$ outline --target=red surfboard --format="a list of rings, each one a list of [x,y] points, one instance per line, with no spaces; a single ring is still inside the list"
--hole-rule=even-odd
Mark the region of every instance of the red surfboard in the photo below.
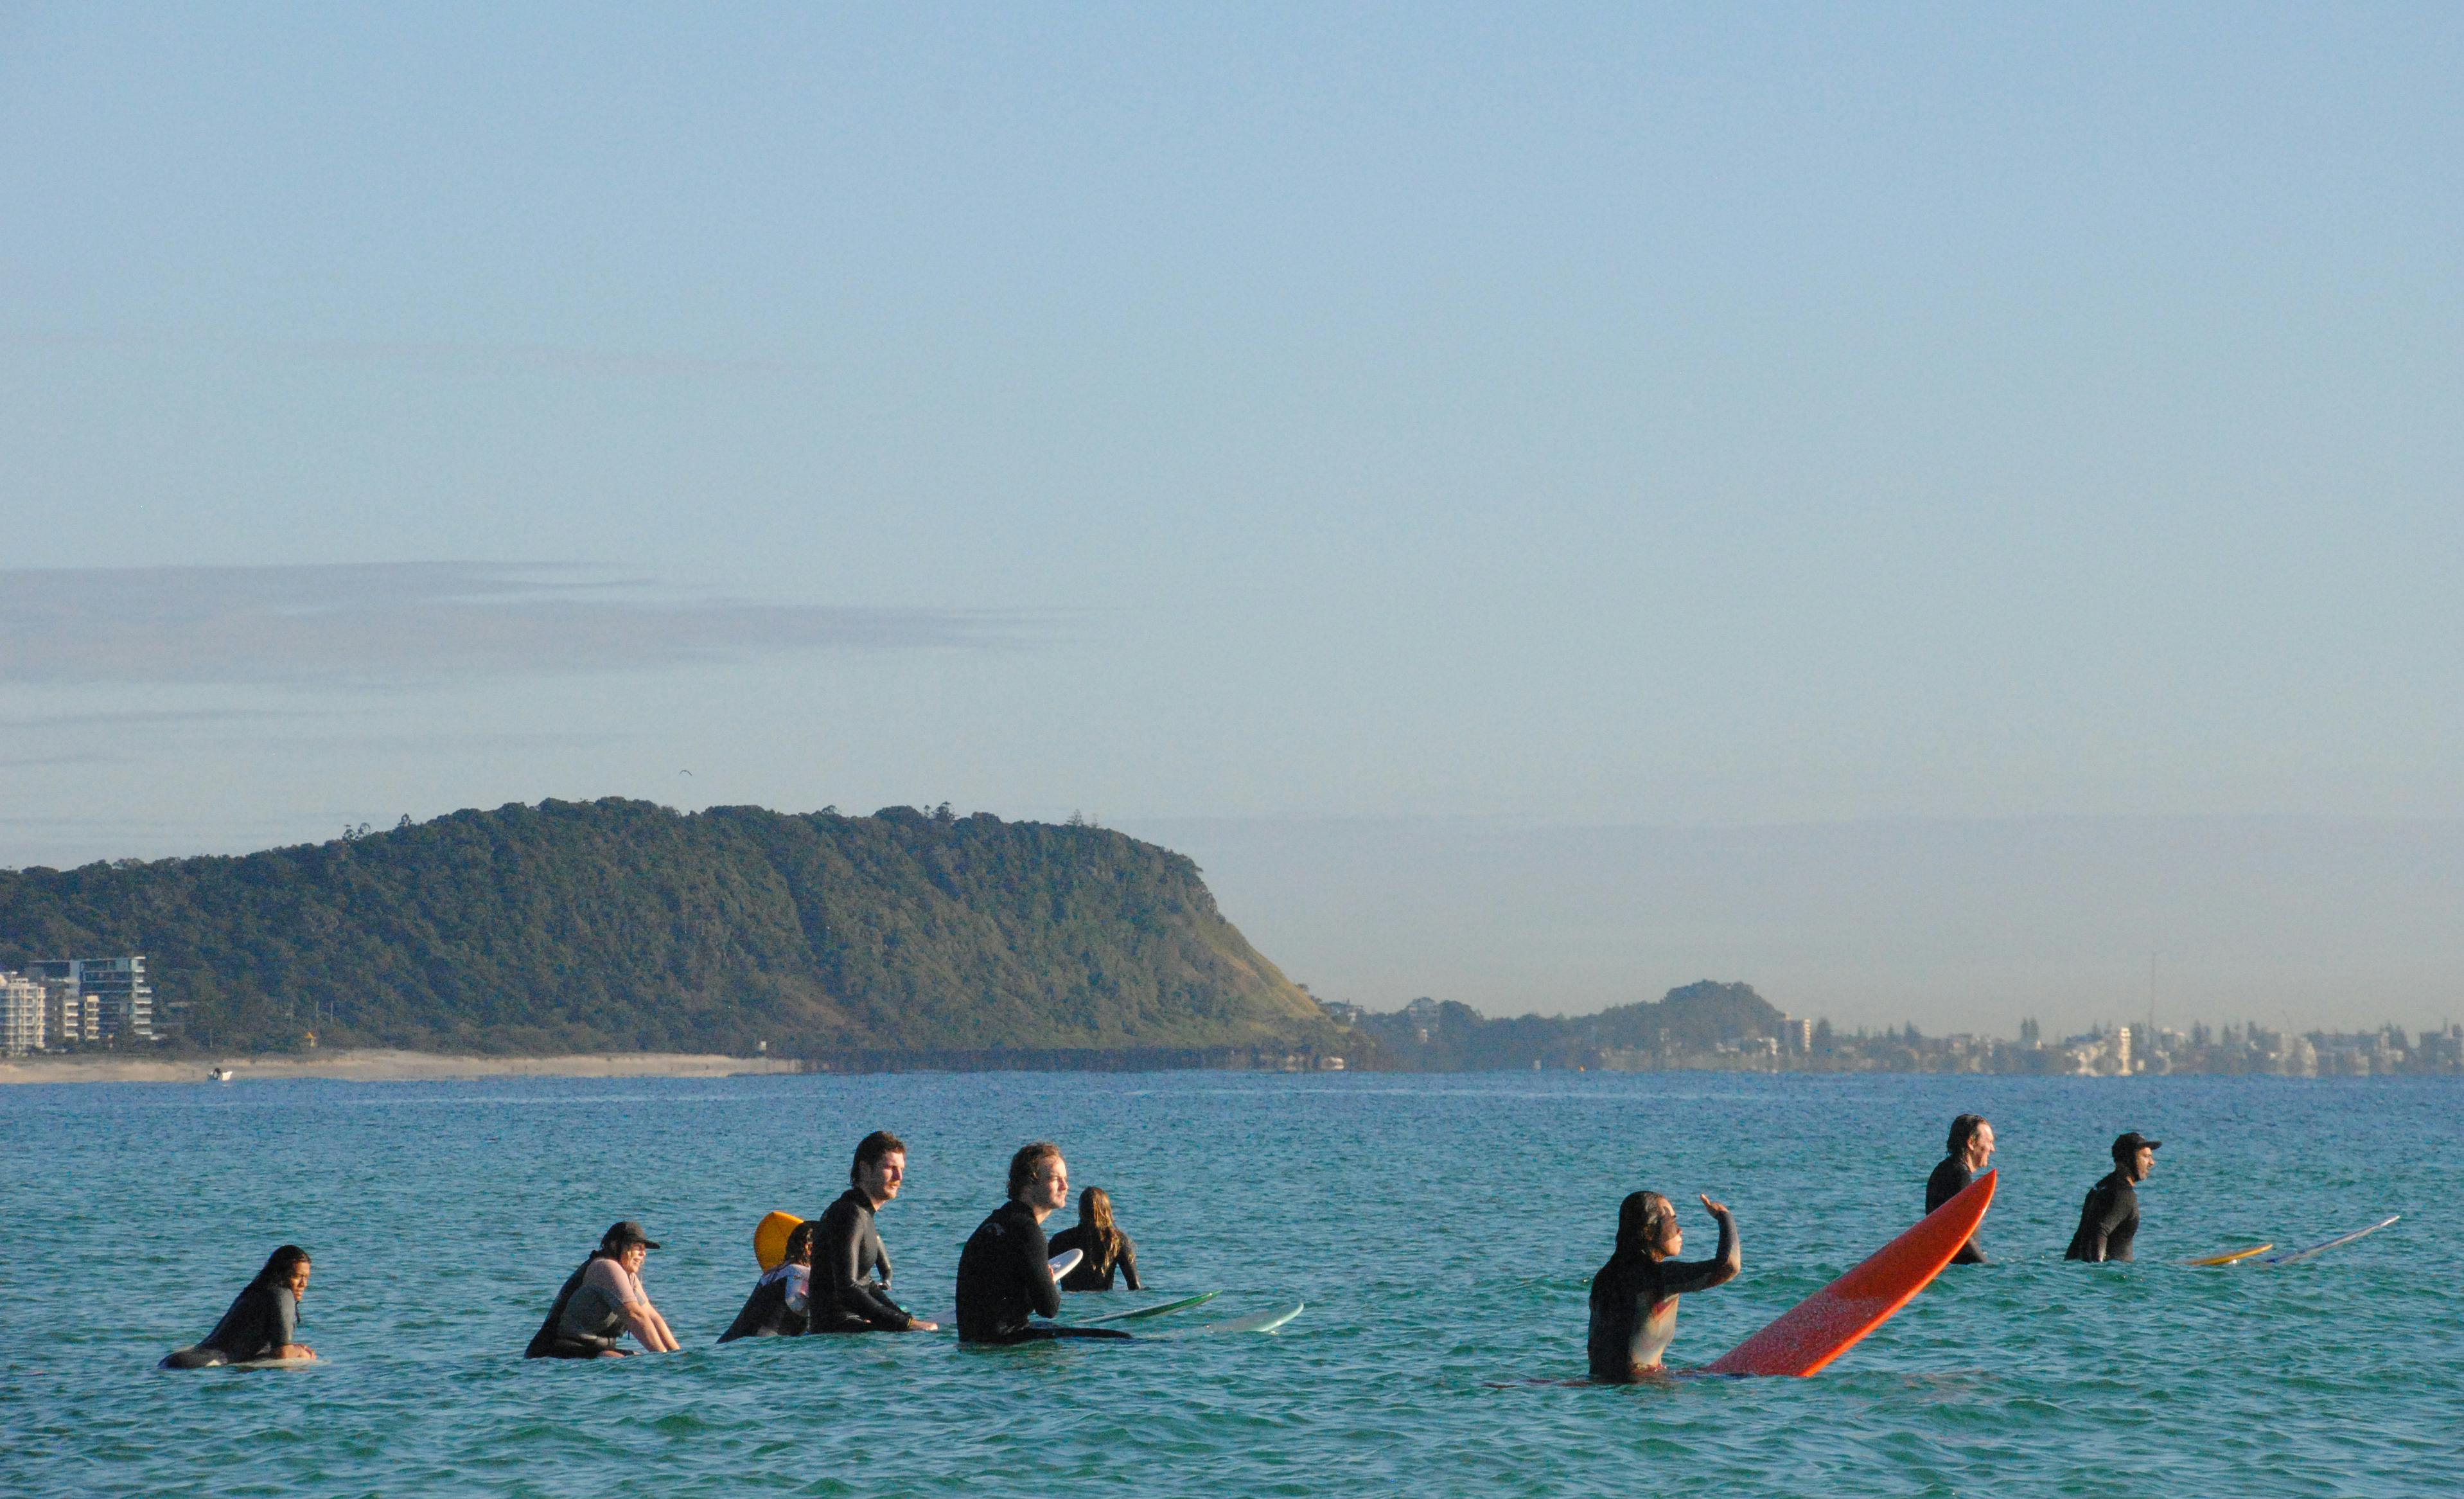
[[[1990,1171],[1884,1247],[1710,1364],[1705,1372],[1726,1375],[1810,1376],[1815,1374],[1884,1322],[1935,1278],[1978,1228],[1993,1194],[1997,1173]]]

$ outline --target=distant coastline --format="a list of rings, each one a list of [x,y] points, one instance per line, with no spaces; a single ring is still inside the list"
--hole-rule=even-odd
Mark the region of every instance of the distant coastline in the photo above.
[[[566,1077],[713,1077],[795,1073],[806,1069],[797,1060],[664,1052],[575,1054],[544,1056],[483,1056],[438,1054],[390,1048],[346,1048],[294,1055],[198,1055],[171,1058],[88,1054],[0,1060],[0,1085],[96,1083],[209,1083],[211,1069],[230,1068],[236,1082],[307,1078],[359,1081],[428,1081],[516,1076]]]

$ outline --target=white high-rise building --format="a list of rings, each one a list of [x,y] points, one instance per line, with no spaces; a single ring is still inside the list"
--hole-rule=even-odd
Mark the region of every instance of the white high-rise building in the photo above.
[[[46,987],[39,981],[12,972],[0,969],[0,1055],[20,1056],[44,1049],[47,1026],[45,1010]]]

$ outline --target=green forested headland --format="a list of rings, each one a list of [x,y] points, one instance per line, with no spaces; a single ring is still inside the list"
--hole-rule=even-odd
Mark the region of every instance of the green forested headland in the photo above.
[[[147,954],[159,1011],[198,1047],[292,1048],[308,1044],[518,1052],[632,1049],[810,1054],[836,1048],[1115,1048],[1309,1044],[1332,1034],[1325,1014],[1224,920],[1189,858],[1106,829],[888,808],[869,818],[723,806],[689,815],[646,803],[613,800],[469,810],[387,831],[249,854],[0,872],[0,967],[42,958]]]

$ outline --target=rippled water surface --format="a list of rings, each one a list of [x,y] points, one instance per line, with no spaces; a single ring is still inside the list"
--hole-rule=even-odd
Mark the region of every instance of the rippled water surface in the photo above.
[[[2447,1080],[2354,1082],[1527,1075],[1423,1078],[1133,1075],[0,1088],[0,1287],[8,1312],[0,1404],[0,1491],[243,1494],[983,1493],[1529,1493],[2422,1494],[2464,1491],[2464,1305],[2454,1271],[2463,1089]],[[1224,1294],[1191,1322],[1306,1299],[1308,1312],[1278,1334],[980,1352],[929,1334],[713,1344],[754,1279],[750,1229],[772,1206],[813,1215],[838,1191],[854,1139],[883,1126],[910,1141],[910,1189],[881,1215],[904,1302],[946,1320],[958,1243],[999,1198],[1008,1151],[1036,1136],[1064,1145],[1075,1182],[1110,1188],[1154,1293],[1071,1298],[1064,1315],[1205,1288]],[[1673,1361],[1705,1363],[1913,1222],[1950,1114],[1985,1111],[2000,1132],[2003,1190],[1982,1235],[1997,1265],[1954,1270],[1819,1378],[1580,1386],[1586,1288],[1625,1191],[1651,1185],[1685,1202],[1691,1258],[1713,1243],[1690,1194],[1707,1188],[1738,1212],[1747,1274],[1684,1304]],[[517,1357],[561,1277],[618,1217],[641,1218],[665,1244],[647,1278],[688,1353],[583,1366]],[[160,1354],[202,1335],[269,1249],[291,1239],[316,1258],[302,1333],[326,1362],[300,1372],[156,1373]],[[2057,1256],[2112,1135],[2132,1127],[2165,1138],[2134,1267],[2066,1267]],[[2397,1211],[2395,1228],[2301,1268],[2191,1270],[2167,1261],[2263,1240],[2304,1244]]]

